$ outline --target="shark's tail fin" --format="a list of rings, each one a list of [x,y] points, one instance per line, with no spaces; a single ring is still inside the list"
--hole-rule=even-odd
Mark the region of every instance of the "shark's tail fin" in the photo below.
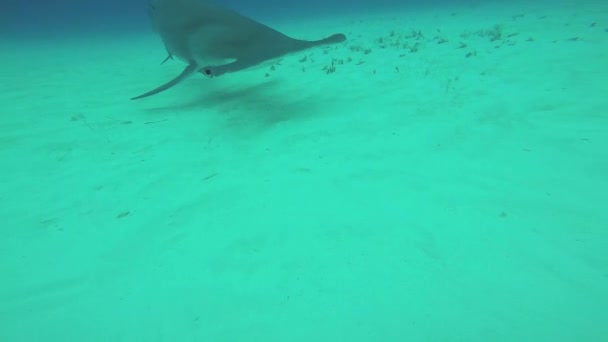
[[[308,40],[296,40],[298,48],[294,50],[302,50],[318,46],[324,45],[335,44],[343,42],[346,40],[346,36],[343,34],[335,34],[323,39],[310,41]]]
[[[340,34],[334,34],[324,39],[319,40],[314,42],[316,46],[317,45],[334,44],[343,42],[346,40],[346,36],[344,34],[338,33]]]

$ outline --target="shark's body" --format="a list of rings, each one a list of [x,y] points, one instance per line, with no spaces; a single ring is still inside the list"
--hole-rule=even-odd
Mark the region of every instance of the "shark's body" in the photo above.
[[[265,25],[206,0],[153,0],[150,5],[149,12],[154,29],[160,34],[169,56],[164,61],[176,57],[187,64],[181,74],[167,83],[153,90],[133,98],[138,99],[159,93],[179,83],[192,74],[198,71],[209,77],[215,77],[227,73],[238,71],[284,55],[320,45],[338,43],[347,39],[343,34],[335,34],[325,39],[314,41],[299,40],[287,36]]]

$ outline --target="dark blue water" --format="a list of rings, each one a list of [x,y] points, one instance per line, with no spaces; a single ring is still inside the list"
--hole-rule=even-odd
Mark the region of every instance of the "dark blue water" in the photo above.
[[[3,0],[0,6],[0,22],[1,34],[47,35],[51,33],[78,34],[97,32],[124,32],[124,30],[149,30],[146,10],[148,0],[107,1],[91,0],[61,0],[57,1],[41,0]],[[314,0],[310,1],[290,0],[260,0],[256,1],[236,0],[220,0],[215,2],[225,5],[242,13],[260,19],[267,19],[271,18],[280,19],[320,15],[342,14],[346,12],[367,12],[389,8],[437,5],[448,1],[442,0],[427,1],[421,0],[376,0],[330,1]]]

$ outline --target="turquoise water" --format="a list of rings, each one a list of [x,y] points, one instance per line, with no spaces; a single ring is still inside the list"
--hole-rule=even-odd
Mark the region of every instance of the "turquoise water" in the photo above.
[[[217,78],[194,75],[165,92],[136,102],[128,99],[174,78],[186,65],[177,59],[159,65],[167,55],[162,40],[144,22],[84,32],[60,29],[2,35],[0,101],[0,341],[608,341],[608,261],[607,246],[608,140],[608,5],[600,3],[521,4],[486,3],[410,5],[392,9],[356,4],[362,9],[314,16],[313,4],[303,16],[260,15],[264,22],[296,38],[317,39],[339,31],[349,38],[343,43],[304,51]]]

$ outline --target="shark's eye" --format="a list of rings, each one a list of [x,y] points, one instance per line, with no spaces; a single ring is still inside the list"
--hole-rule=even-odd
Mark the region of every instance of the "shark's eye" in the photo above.
[[[212,74],[211,70],[210,69],[206,69],[205,68],[204,73],[206,76],[211,76]]]

